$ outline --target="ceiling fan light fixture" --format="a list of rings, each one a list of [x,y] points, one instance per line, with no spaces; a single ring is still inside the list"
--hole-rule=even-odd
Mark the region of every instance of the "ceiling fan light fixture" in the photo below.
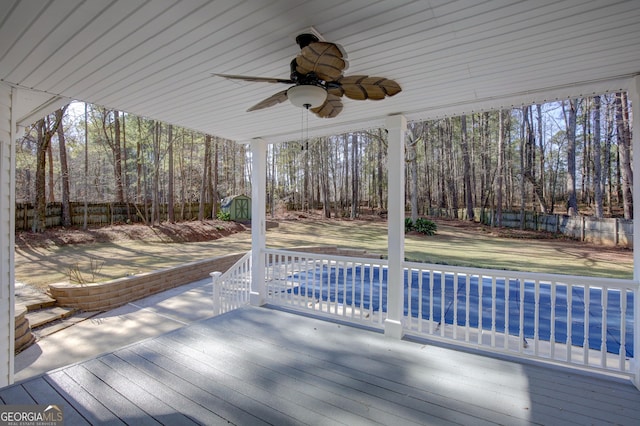
[[[323,87],[311,84],[304,84],[291,87],[287,91],[287,97],[292,104],[298,107],[307,109],[322,106],[326,100],[327,96],[327,92]]]

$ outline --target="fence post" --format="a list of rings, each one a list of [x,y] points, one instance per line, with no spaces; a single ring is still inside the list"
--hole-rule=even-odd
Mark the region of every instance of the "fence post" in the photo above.
[[[209,274],[212,278],[213,290],[212,296],[213,306],[213,315],[216,316],[221,313],[221,302],[220,298],[221,294],[220,288],[220,284],[219,280],[223,272],[216,271]]]

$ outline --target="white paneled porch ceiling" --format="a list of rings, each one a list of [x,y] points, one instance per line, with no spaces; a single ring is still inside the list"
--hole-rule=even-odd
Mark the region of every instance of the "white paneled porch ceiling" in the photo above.
[[[542,0],[528,1],[506,0],[475,1],[469,0],[313,0],[305,1],[283,0],[52,0],[48,1],[0,0],[0,81],[56,97],[81,100],[239,141],[260,137],[272,142],[300,138],[303,111],[286,102],[264,110],[247,112],[247,108],[287,86],[275,84],[233,81],[211,76],[211,72],[289,78],[289,63],[299,51],[294,37],[313,26],[326,40],[340,44],[347,53],[349,66],[344,75],[367,74],[395,79],[404,91],[383,101],[355,101],[344,99],[344,111],[335,118],[321,119],[309,114],[309,135],[332,134],[382,125],[387,114],[403,113],[410,121],[499,107],[625,89],[631,76],[640,73],[640,0]]]

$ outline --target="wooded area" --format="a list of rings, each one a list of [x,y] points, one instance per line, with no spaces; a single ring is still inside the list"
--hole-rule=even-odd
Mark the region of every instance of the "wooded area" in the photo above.
[[[431,208],[466,209],[468,218],[473,218],[475,208],[496,211],[494,223],[500,226],[502,210],[534,211],[632,219],[632,191],[630,105],[624,92],[437,119],[430,122],[410,122],[405,143],[407,207],[414,219]],[[132,203],[145,206],[140,212],[141,220],[152,225],[160,220],[160,205],[168,205],[167,221],[191,219],[190,206],[197,203],[199,220],[216,215],[211,207],[228,195],[251,194],[250,152],[245,145],[117,111],[76,103],[44,118],[27,130],[17,145],[16,201],[35,204],[32,231],[45,229],[44,211],[47,203],[61,202],[62,226],[71,226],[70,203]],[[322,209],[326,217],[357,217],[364,207],[383,214],[387,207],[387,175],[386,162],[387,142],[385,129],[372,129],[360,132],[268,145],[267,202],[271,216],[290,210]]]

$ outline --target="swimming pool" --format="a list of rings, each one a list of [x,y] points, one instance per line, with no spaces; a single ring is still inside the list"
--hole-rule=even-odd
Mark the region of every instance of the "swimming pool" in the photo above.
[[[627,357],[633,357],[633,293],[616,290],[607,290],[603,296],[603,289],[590,287],[586,296],[584,287],[556,284],[553,289],[551,284],[526,281],[522,287],[519,280],[492,279],[449,273],[410,271],[405,270],[404,291],[405,295],[404,314],[411,317],[440,322],[443,317],[446,324],[453,324],[455,316],[457,326],[467,326],[477,329],[480,321],[482,330],[491,330],[494,320],[492,313],[495,293],[495,330],[504,333],[508,323],[508,335],[520,336],[521,320],[524,338],[534,339],[536,312],[538,317],[538,339],[550,341],[553,327],[554,342],[584,347],[586,330],[589,349],[600,350],[604,340],[607,352],[619,354],[624,330],[624,352]],[[296,284],[287,291],[297,295],[356,307],[361,309],[387,312],[387,268],[360,266],[346,268],[324,265],[292,274],[287,279]],[[604,339],[602,326],[603,306],[607,306],[605,312],[606,323]],[[585,308],[589,329],[585,330]],[[538,289],[538,303],[536,308],[536,285]]]

